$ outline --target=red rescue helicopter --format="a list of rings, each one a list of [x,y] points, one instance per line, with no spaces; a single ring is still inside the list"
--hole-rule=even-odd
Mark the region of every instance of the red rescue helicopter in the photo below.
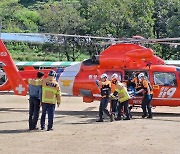
[[[84,102],[92,102],[95,100],[101,100],[100,93],[95,81],[99,79],[101,74],[106,73],[110,78],[113,73],[117,73],[121,79],[128,74],[129,77],[133,77],[133,74],[137,72],[144,72],[149,79],[153,88],[154,93],[152,103],[153,106],[180,106],[180,68],[178,67],[165,65],[164,61],[160,58],[155,55],[153,50],[145,47],[135,43],[152,43],[157,42],[163,44],[180,45],[180,43],[171,43],[166,41],[180,40],[180,38],[170,39],[146,39],[139,37],[133,37],[135,38],[123,39],[116,41],[114,45],[110,45],[108,48],[101,52],[99,56],[95,56],[92,58],[76,64],[65,68],[61,74],[58,81],[60,85],[62,92],[77,96],[82,96]],[[8,78],[8,84],[13,90],[15,94],[20,95],[26,95],[28,89],[27,84],[24,80],[22,75],[17,69],[2,40],[0,40],[0,59],[1,65]],[[130,102],[130,104],[135,105],[140,105],[142,98],[140,97],[133,97]]]

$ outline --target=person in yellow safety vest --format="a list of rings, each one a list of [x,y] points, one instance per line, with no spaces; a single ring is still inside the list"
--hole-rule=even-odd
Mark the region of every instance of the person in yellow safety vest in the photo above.
[[[113,114],[110,114],[107,108],[109,100],[111,88],[111,82],[108,80],[107,79],[108,75],[107,77],[107,74],[103,73],[105,74],[102,74],[100,78],[101,78],[101,81],[96,81],[96,83],[99,87],[100,85],[101,95],[102,97],[99,108],[99,119],[95,122],[103,122],[103,112],[107,114],[110,118],[111,123],[113,120],[114,122],[114,118]]]
[[[29,79],[28,82],[29,98],[29,130],[37,130],[38,128],[36,127],[39,116],[40,106],[40,104],[42,100],[42,79],[44,75],[44,73],[42,72],[38,72],[37,75],[37,79]]]
[[[144,96],[142,102],[142,107],[143,113],[142,118],[148,117],[146,118],[152,118],[151,103],[151,102],[153,95],[153,90],[151,85],[149,81],[145,75],[143,74],[145,73],[140,73],[138,76],[138,77],[141,81],[142,82],[142,86],[140,90],[135,93],[137,94],[143,92],[144,92]],[[148,110],[148,115],[147,113]]]
[[[129,108],[128,107],[128,102],[130,98],[129,93],[128,95],[127,89],[124,84],[116,80],[114,80],[114,82],[116,85],[116,87],[114,93],[110,96],[113,98],[117,96],[118,96],[119,100],[118,111],[118,115],[116,119],[117,120],[121,120],[122,110],[123,105],[124,107],[124,109],[126,117],[122,120],[130,120]]]
[[[41,125],[41,130],[44,130],[45,128],[45,122],[46,112],[48,112],[48,122],[47,131],[53,130],[53,121],[55,108],[56,102],[58,108],[61,102],[61,93],[59,85],[56,80],[56,72],[52,70],[49,73],[47,78],[43,80],[42,87],[42,108]]]

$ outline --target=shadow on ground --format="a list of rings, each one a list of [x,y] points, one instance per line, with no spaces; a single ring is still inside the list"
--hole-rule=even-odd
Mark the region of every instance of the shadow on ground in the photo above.
[[[31,132],[27,129],[20,129],[18,130],[0,130],[0,134],[11,134],[24,133]]]

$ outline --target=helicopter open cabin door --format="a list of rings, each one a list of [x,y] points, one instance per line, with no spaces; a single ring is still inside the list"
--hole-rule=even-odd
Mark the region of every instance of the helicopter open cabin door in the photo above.
[[[176,102],[180,101],[179,99],[178,101],[178,87],[177,80],[178,74],[175,73],[177,72],[167,72],[157,71],[152,73],[153,79],[153,97],[152,106],[155,102],[156,105],[163,106],[167,104],[171,104],[172,100],[173,100],[172,106],[176,106],[174,102]]]

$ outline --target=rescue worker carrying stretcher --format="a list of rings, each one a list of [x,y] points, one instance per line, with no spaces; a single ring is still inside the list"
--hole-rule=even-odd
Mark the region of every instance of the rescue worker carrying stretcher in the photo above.
[[[116,97],[117,98],[112,98],[110,104],[111,102],[111,107],[112,113],[115,117],[115,115],[117,111],[117,106],[118,98]],[[111,94],[113,94],[115,90],[116,86],[115,81],[114,83],[114,79],[118,80],[118,76],[115,72],[111,77]]]
[[[113,81],[116,86],[114,93],[110,96],[113,98],[115,98],[117,95],[119,99],[118,111],[118,115],[116,119],[117,120],[121,120],[122,110],[123,105],[124,107],[124,109],[126,117],[122,120],[130,120],[129,110],[128,106],[128,102],[130,98],[129,93],[128,95],[127,89],[124,84],[118,81],[116,76],[113,80]]]
[[[135,93],[137,94],[143,92],[144,92],[144,96],[142,102],[142,107],[143,113],[142,118],[148,117],[146,118],[152,118],[151,103],[152,98],[153,96],[153,92],[152,87],[146,76],[145,77],[144,73],[140,73],[138,76],[139,80],[141,80],[142,86],[140,90]],[[148,110],[148,115],[147,113]]]
[[[133,82],[135,85],[135,91],[139,91],[141,89],[142,85],[141,81],[138,77],[138,76],[140,73],[141,72],[136,72],[135,77],[130,81]],[[141,93],[139,93],[136,95],[143,96],[143,94]]]
[[[99,119],[95,122],[103,122],[103,112],[109,116],[110,118],[111,123],[113,120],[114,122],[114,117],[112,113],[111,115],[107,108],[110,96],[111,88],[111,82],[108,80],[107,79],[108,75],[107,77],[107,73],[106,75],[105,73],[100,76],[101,81],[96,80],[96,84],[100,87],[102,99],[101,100],[99,108]]]
[[[59,85],[56,80],[56,72],[52,70],[49,73],[47,78],[43,80],[42,87],[42,108],[41,125],[41,130],[44,130],[45,126],[45,124],[46,110],[48,113],[48,126],[47,131],[54,130],[52,129],[53,125],[53,121],[55,108],[55,104],[57,103],[57,107],[59,107],[61,100],[61,93]]]

